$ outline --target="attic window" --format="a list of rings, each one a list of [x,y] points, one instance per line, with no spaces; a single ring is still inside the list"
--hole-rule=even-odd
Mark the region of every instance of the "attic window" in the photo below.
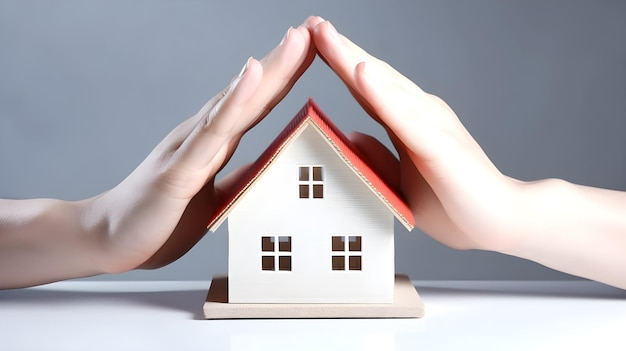
[[[331,261],[331,266],[333,271],[346,271],[344,270],[358,271],[362,271],[362,236],[332,236],[331,245],[332,254]]]
[[[320,198],[320,199],[324,197],[324,185],[323,166],[299,166],[299,176],[298,180],[299,192],[299,198],[303,199],[314,198]]]
[[[261,239],[261,250],[262,254],[261,259],[261,269],[264,271],[291,271],[291,236],[263,236]]]

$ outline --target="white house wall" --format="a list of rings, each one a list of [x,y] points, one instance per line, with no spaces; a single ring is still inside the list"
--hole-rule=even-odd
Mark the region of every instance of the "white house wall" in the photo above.
[[[229,302],[234,303],[388,303],[393,300],[394,262],[393,231],[393,215],[341,159],[322,137],[313,125],[308,125],[297,139],[273,162],[271,166],[256,182],[254,186],[237,204],[229,216]],[[331,238],[333,236],[362,236],[362,271],[333,271],[331,263]],[[261,271],[261,236],[291,236],[291,271]],[[298,166],[324,166],[324,199],[300,199],[298,189]]]

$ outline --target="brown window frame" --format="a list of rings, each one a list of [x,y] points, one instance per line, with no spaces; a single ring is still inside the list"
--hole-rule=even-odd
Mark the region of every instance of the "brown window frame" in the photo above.
[[[323,199],[325,196],[325,173],[324,166],[320,165],[300,165],[298,168],[298,195],[300,199]]]
[[[265,235],[261,237],[261,270],[265,272],[269,272],[284,271],[282,272],[292,271],[292,236],[282,235]]]
[[[331,238],[331,271],[363,271],[362,260],[362,236],[352,235],[333,235]]]

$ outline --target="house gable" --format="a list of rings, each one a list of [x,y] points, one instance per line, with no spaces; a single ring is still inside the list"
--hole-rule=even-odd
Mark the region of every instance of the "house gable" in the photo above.
[[[314,128],[324,139],[337,155],[376,196],[410,232],[415,224],[411,210],[396,190],[384,181],[359,155],[356,149],[345,135],[333,124],[317,106],[311,98],[307,103],[243,176],[239,180],[232,193],[224,197],[224,201],[218,205],[218,209],[209,222],[208,227],[211,231],[215,231],[228,216],[231,210],[273,163],[276,158],[308,127]]]

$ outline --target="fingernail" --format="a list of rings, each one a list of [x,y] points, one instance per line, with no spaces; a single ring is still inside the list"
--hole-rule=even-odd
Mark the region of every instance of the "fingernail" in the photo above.
[[[326,21],[325,19],[320,16],[314,15],[316,16],[312,15],[308,17],[307,17],[302,24],[302,26],[309,28],[313,28],[320,24],[321,23]]]
[[[358,77],[359,71],[363,80],[373,87],[377,87],[376,78],[376,71],[372,72],[372,67],[369,65],[364,61],[363,61],[358,64],[357,65],[355,69],[355,73]]]
[[[238,76],[238,78],[241,78],[246,72],[248,68],[249,63],[252,58],[252,56],[250,56],[247,60],[243,67],[242,68]]]
[[[248,69],[249,63],[252,58],[252,57],[253,56],[249,57],[237,76],[231,81],[229,88],[226,92],[227,93],[231,92],[239,83],[242,77],[244,76]]]
[[[329,32],[332,38],[333,39],[337,41],[339,40],[339,35],[336,29],[330,21],[326,21],[328,24],[329,28]]]
[[[370,79],[368,78],[372,77],[370,75],[370,70],[366,63],[364,62],[360,62],[362,63],[357,64],[357,68],[360,64],[362,73],[366,78]]]
[[[282,46],[285,41],[287,40],[290,35],[290,34],[293,29],[293,27],[290,27],[285,34],[278,46]]]

